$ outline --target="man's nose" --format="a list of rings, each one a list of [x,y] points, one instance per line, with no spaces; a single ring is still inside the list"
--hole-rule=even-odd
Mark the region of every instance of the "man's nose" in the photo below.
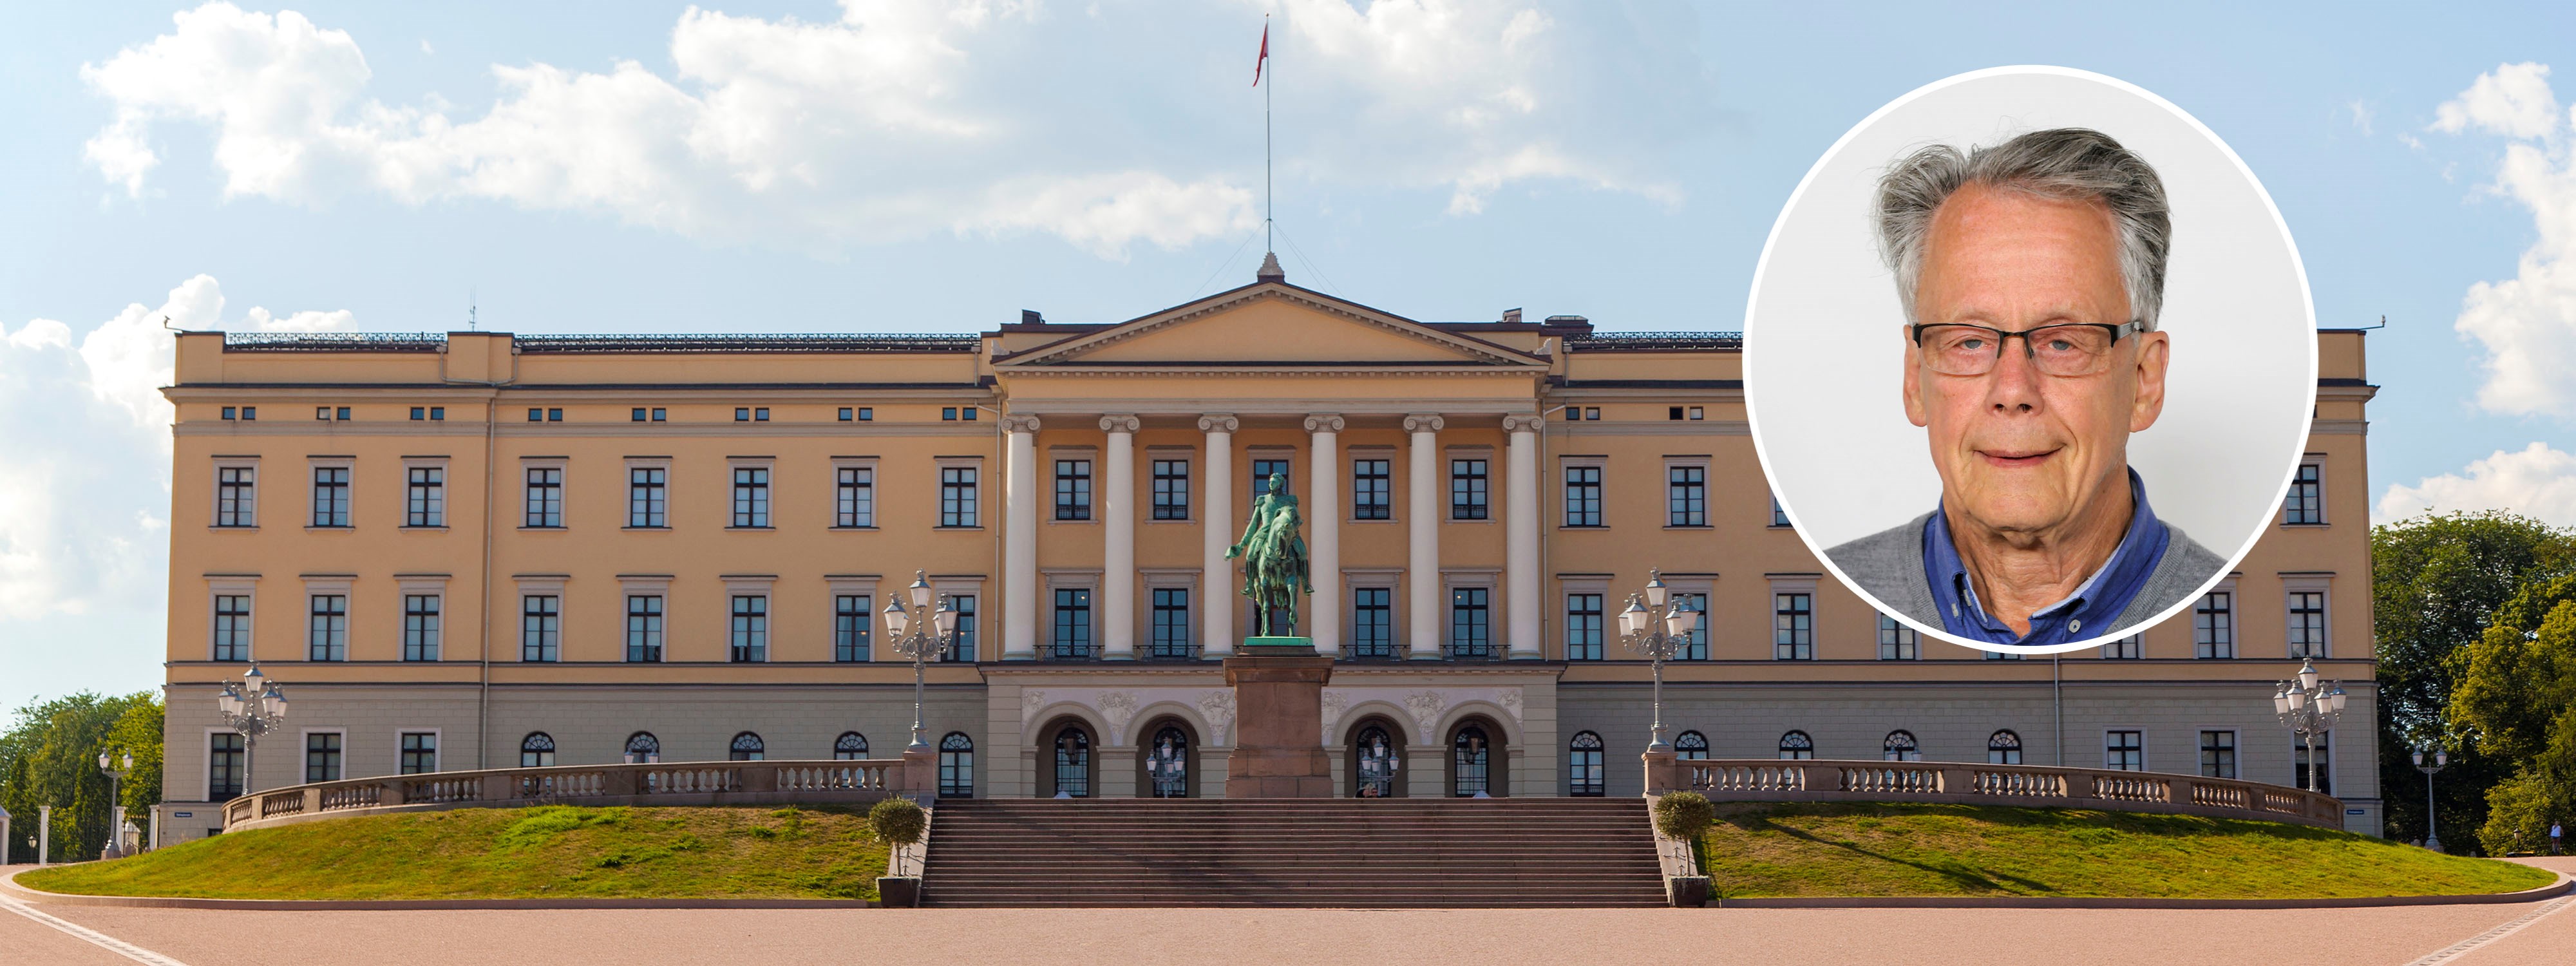
[[[2029,336],[2015,336],[2005,339],[1999,347],[2000,355],[1989,377],[1987,402],[1997,413],[2028,413],[2037,409],[2042,401],[2038,383],[2041,376],[2027,342]]]

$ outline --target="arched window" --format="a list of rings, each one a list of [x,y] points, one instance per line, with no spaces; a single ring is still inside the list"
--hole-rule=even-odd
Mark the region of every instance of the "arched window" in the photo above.
[[[1167,724],[1158,729],[1145,751],[1146,772],[1150,782],[1150,796],[1157,798],[1183,798],[1189,795],[1189,773],[1190,743],[1188,733],[1176,724]]]
[[[1883,759],[1889,761],[1921,761],[1921,755],[1917,740],[1911,732],[1902,729],[1889,732],[1883,742]]]
[[[860,733],[853,731],[841,734],[835,741],[833,753],[834,760],[861,760],[868,758],[868,744],[866,738]]]
[[[1783,760],[1806,760],[1815,758],[1812,741],[1807,733],[1801,730],[1792,730],[1783,734],[1778,745],[1778,757]]]
[[[938,754],[938,793],[939,797],[970,798],[974,795],[974,748],[971,738],[961,732],[951,732],[941,739]]]
[[[629,764],[658,762],[660,747],[657,737],[648,731],[638,731],[629,736],[624,747],[626,760]]]
[[[1453,797],[1473,797],[1481,793],[1488,793],[1488,779],[1491,761],[1490,742],[1482,726],[1469,725],[1459,728],[1453,740]]]
[[[1569,796],[1598,797],[1605,795],[1603,742],[1595,732],[1583,731],[1574,736],[1569,745]]]
[[[1995,731],[1990,737],[1988,746],[1989,764],[2017,765],[2022,763],[2022,741],[2015,732],[2008,729]]]
[[[1364,798],[1385,798],[1398,796],[1397,777],[1402,765],[1403,745],[1385,726],[1373,723],[1365,726],[1356,735],[1353,753],[1354,796]]]
[[[1055,760],[1055,794],[1060,797],[1083,798],[1090,797],[1089,779],[1091,760],[1090,737],[1086,729],[1076,726],[1068,726],[1057,732],[1053,745]]]
[[[1674,746],[1677,760],[1707,760],[1709,756],[1709,746],[1706,738],[1699,731],[1684,731],[1675,741]]]
[[[760,736],[755,733],[747,731],[739,733],[732,739],[729,749],[729,761],[759,761],[764,759],[764,744]]]
[[[532,732],[523,738],[521,749],[521,760],[520,767],[552,767],[555,763],[555,741],[545,732]]]

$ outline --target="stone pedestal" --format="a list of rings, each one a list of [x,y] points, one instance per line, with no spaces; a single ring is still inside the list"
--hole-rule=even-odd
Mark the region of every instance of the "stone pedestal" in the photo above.
[[[1334,659],[1317,654],[1309,638],[1253,638],[1223,663],[1227,683],[1236,693],[1235,744],[1228,758],[1227,798],[1330,798],[1335,792],[1328,751],[1321,746],[1321,692],[1330,675]]]

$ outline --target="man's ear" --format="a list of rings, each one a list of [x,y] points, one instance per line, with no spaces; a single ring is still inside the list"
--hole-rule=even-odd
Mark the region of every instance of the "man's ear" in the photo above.
[[[1911,424],[1920,427],[1928,426],[1928,408],[1920,401],[1921,374],[1920,346],[1913,340],[1912,329],[1910,325],[1904,328],[1907,342],[1904,359],[1904,370],[1902,378],[1902,393],[1904,410]]]
[[[2139,334],[2140,344],[2137,358],[2136,389],[2131,416],[2130,433],[2141,432],[2152,426],[2159,418],[2165,399],[2169,358],[2169,334],[2160,330]]]

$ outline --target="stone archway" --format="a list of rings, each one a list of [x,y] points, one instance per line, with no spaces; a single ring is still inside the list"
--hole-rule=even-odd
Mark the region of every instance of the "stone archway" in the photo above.
[[[1198,730],[1189,722],[1175,715],[1166,715],[1149,720],[1139,732],[1135,744],[1136,798],[1195,798],[1203,796],[1203,773],[1200,767],[1202,742]],[[1177,781],[1172,780],[1171,772],[1177,765]],[[1168,752],[1165,748],[1167,742],[1173,746]]]
[[[1361,717],[1348,734],[1343,778],[1341,784],[1343,794],[1354,798],[1408,797],[1406,749],[1410,742],[1407,730],[1394,718],[1379,713]]]
[[[1489,797],[1507,797],[1509,793],[1508,755],[1509,734],[1500,724],[1482,715],[1470,715],[1461,718],[1448,729],[1443,743],[1446,775],[1445,794],[1450,797],[1473,797],[1479,790]]]
[[[1052,798],[1063,792],[1074,798],[1093,798],[1099,794],[1099,757],[1101,738],[1095,726],[1077,717],[1066,717],[1052,721],[1038,732],[1035,792],[1038,798]]]

